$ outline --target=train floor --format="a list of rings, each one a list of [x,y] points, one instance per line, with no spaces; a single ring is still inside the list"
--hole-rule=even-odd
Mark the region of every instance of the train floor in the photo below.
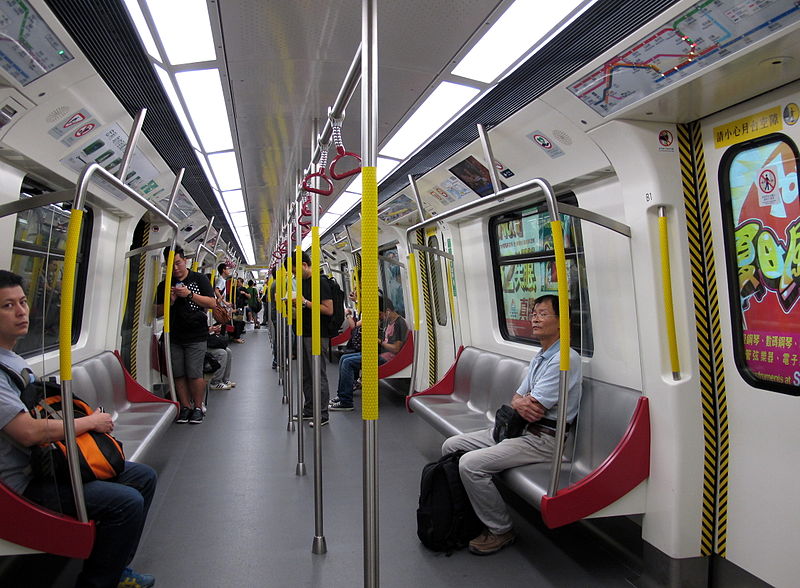
[[[316,587],[339,588],[363,585],[362,430],[359,395],[354,412],[331,413],[330,425],[322,428],[323,486],[325,554],[311,553],[315,530],[313,429],[304,425],[306,476],[295,475],[298,458],[297,431],[287,431],[287,414],[276,372],[270,369],[271,355],[267,329],[247,332],[245,345],[235,345],[232,378],[238,385],[229,391],[211,391],[206,419],[201,425],[173,425],[161,440],[160,448],[150,454],[149,463],[159,472],[159,484],[133,567],[156,576],[158,587]],[[634,537],[632,550],[620,548],[618,530],[580,524],[554,531],[547,530],[536,513],[523,515],[523,505],[513,511],[519,540],[513,545],[490,557],[477,557],[463,550],[447,556],[429,551],[416,539],[416,512],[421,468],[436,454],[436,446],[422,450],[409,437],[409,419],[401,394],[381,389],[378,426],[380,563],[380,585],[387,588],[489,586],[497,585],[551,587],[633,586],[640,572]],[[70,586],[81,562],[73,561],[64,567],[58,578],[41,586]],[[337,379],[337,366],[328,364],[328,376],[334,393]],[[21,586],[36,586],[38,582],[30,575]],[[600,539],[603,533],[615,535],[614,543]]]

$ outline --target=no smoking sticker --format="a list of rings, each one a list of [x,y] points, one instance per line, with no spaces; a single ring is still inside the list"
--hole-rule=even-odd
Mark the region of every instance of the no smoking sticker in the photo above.
[[[542,131],[536,130],[526,135],[527,138],[539,146],[546,154],[552,158],[556,158],[565,155],[564,151],[557,145],[546,135]]]

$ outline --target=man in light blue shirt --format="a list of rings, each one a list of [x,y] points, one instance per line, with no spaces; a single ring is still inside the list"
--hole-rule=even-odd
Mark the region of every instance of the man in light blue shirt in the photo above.
[[[528,423],[523,436],[495,442],[491,428],[449,437],[442,446],[442,455],[459,450],[467,451],[459,461],[460,476],[476,514],[487,528],[469,544],[470,552],[480,555],[492,554],[513,543],[516,538],[507,506],[495,485],[492,476],[510,468],[536,463],[551,461],[555,446],[555,430],[558,408],[560,360],[560,340],[558,297],[546,295],[536,299],[531,317],[534,336],[539,339],[541,350],[531,361],[528,373],[511,400],[511,405]],[[570,368],[567,378],[568,397],[567,408],[567,423],[572,424],[577,416],[581,394],[581,359],[577,352],[570,348]]]

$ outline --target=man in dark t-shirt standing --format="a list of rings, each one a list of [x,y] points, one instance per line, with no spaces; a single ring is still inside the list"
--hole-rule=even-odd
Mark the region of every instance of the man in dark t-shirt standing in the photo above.
[[[301,284],[303,333],[297,333],[297,321],[293,324],[297,335],[302,335],[303,347],[303,381],[302,385],[304,397],[303,420],[312,420],[313,412],[312,339],[312,286],[311,282],[312,272],[311,258],[304,252],[301,259],[302,265],[302,280]],[[328,337],[321,337],[321,353],[320,370],[321,392],[321,426],[328,425],[329,390],[327,378],[325,357],[327,357],[329,341]],[[326,279],[320,279],[320,299],[321,331],[325,333],[329,317],[334,313],[332,295]]]
[[[202,406],[205,390],[205,383],[203,377],[203,368],[208,332],[208,320],[206,309],[212,309],[216,304],[216,299],[209,280],[205,275],[189,270],[183,249],[177,246],[175,252],[170,297],[170,351],[175,387],[181,407],[176,423],[201,424],[204,416]],[[158,284],[156,295],[157,315],[163,316],[165,282]],[[164,253],[165,260],[168,259],[169,248],[165,248]]]

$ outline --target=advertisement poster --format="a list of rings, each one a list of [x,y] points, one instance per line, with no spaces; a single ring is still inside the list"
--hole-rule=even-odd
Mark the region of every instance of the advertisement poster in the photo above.
[[[555,260],[549,255],[544,255],[541,261],[504,264],[500,266],[500,277],[506,315],[506,324],[509,334],[515,337],[532,338],[530,315],[535,299],[545,294],[557,294],[557,280]],[[553,250],[553,240],[550,219],[547,214],[532,214],[497,224],[497,234],[501,258],[510,256],[546,253]],[[572,246],[571,223],[563,217],[565,232],[565,247],[569,250]],[[566,259],[568,276],[572,276],[577,269],[574,259]]]
[[[796,386],[800,386],[800,260],[800,203],[798,199],[797,159],[792,146],[783,141],[774,141],[739,153],[731,162],[729,174],[732,211],[738,272],[738,288],[741,302],[744,361],[753,376],[761,380]]]

